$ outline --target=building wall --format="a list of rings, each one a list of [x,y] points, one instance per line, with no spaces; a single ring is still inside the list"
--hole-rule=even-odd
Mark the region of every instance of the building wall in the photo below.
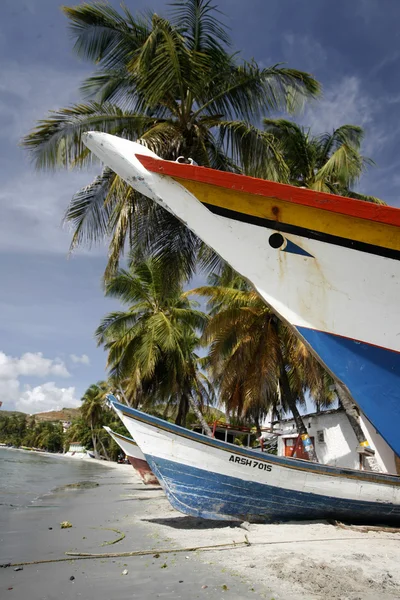
[[[328,412],[310,416],[304,415],[303,419],[310,437],[314,437],[315,448],[320,463],[336,466],[358,469],[360,464],[359,457],[357,450],[358,442],[345,413],[340,410],[336,412]],[[371,447],[375,450],[375,456],[379,465],[383,472],[396,473],[395,456],[391,449],[365,418],[361,423]],[[284,456],[284,438],[297,437],[297,431],[293,420],[281,421],[280,428],[284,434],[278,438],[278,455]],[[319,442],[317,432],[324,431],[324,443]]]
[[[379,434],[370,422],[363,416],[361,416],[360,421],[361,426],[371,447],[375,450],[375,457],[381,469],[389,473],[398,474],[396,466],[396,458],[394,453],[385,441]]]

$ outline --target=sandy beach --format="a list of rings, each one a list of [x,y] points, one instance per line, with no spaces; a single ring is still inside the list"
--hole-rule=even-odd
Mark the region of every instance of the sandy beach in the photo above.
[[[244,599],[257,597],[279,600],[322,598],[346,600],[388,600],[400,597],[400,578],[398,570],[400,555],[400,533],[366,531],[361,528],[345,529],[325,523],[292,523],[269,525],[253,525],[206,521],[182,515],[171,508],[160,487],[144,487],[130,465],[117,465],[113,463],[98,469],[98,475],[89,487],[62,486],[28,508],[0,514],[0,564],[33,562],[17,572],[13,566],[0,569],[0,594],[2,598],[39,600],[72,599],[98,600],[144,598],[230,598]],[[67,556],[65,552],[99,554],[144,551],[137,556],[78,560],[76,556]],[[228,545],[207,551],[189,551],[190,547]],[[60,529],[61,521],[70,521],[72,528]]]

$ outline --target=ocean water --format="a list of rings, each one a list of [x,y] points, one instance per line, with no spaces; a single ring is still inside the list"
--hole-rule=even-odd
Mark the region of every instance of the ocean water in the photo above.
[[[0,510],[9,509],[16,509],[38,505],[49,494],[55,489],[64,485],[86,481],[94,482],[110,468],[83,460],[67,458],[60,455],[48,455],[15,449],[8,449],[0,448]]]

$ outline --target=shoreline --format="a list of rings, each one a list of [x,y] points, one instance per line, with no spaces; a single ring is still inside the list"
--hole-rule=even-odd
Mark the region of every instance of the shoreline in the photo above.
[[[114,461],[109,461],[100,459],[92,458],[88,456],[83,456],[79,457],[69,456],[65,453],[54,453],[45,451],[35,450],[28,450],[23,448],[4,446],[0,446],[0,450],[6,450],[23,452],[27,454],[36,454],[42,456],[57,458],[69,459],[76,462],[87,462],[91,464],[97,464],[111,467],[115,468],[122,467],[131,467],[131,465],[118,463]]]

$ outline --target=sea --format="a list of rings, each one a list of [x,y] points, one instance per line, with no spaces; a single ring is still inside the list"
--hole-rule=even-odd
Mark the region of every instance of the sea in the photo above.
[[[0,448],[0,512],[7,509],[14,510],[36,506],[52,493],[56,489],[69,484],[85,481],[95,482],[109,468],[89,461],[70,458],[59,455],[52,455],[10,448]]]

